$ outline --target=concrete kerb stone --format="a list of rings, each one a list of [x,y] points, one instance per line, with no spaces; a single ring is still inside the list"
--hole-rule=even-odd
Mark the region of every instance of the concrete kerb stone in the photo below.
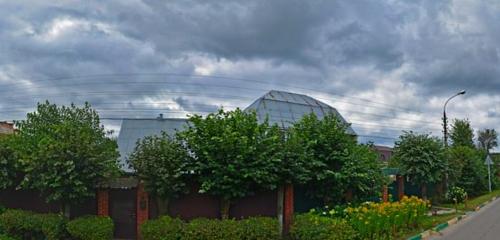
[[[452,225],[456,224],[460,221],[467,217],[467,213],[463,215],[459,216],[438,225],[429,230],[427,230],[419,234],[413,236],[407,239],[408,240],[424,240],[435,234],[437,234],[441,231]],[[474,211],[478,211],[479,210],[488,204],[492,202],[497,199],[497,197],[493,197],[493,198],[486,202],[478,206]]]

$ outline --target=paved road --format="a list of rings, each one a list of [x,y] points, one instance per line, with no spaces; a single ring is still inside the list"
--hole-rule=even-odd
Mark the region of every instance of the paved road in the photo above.
[[[445,229],[442,233],[442,235],[430,239],[437,240],[496,240],[500,239],[500,199],[498,199],[491,203],[477,212],[471,214],[466,218],[458,223]]]

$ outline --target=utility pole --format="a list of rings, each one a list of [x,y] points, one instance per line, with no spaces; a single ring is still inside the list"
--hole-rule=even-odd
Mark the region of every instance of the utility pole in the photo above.
[[[444,147],[447,148],[448,148],[448,124],[446,112],[446,108],[449,101],[458,96],[466,94],[466,92],[467,91],[463,90],[448,98],[444,105],[443,110],[443,128],[444,139],[443,137],[444,143]],[[448,163],[447,161],[446,167],[444,183],[444,190],[447,191],[448,187]]]
[[[489,188],[489,192],[492,192],[491,179],[491,165],[493,165],[494,164],[489,154],[490,153],[488,153],[484,164],[487,165],[488,169],[488,178]]]

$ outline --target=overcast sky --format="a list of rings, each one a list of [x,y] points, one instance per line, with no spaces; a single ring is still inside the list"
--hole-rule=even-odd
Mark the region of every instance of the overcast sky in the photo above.
[[[161,1],[117,0],[95,1],[25,1],[0,0],[0,120],[23,119],[27,111],[32,111],[38,101],[48,100],[61,104],[91,102],[104,117],[154,117],[161,112],[170,117],[181,117],[190,112],[209,112],[221,105],[228,109],[247,106],[256,98],[273,89],[307,94],[333,106],[349,121],[360,135],[376,136],[360,138],[391,146],[395,137],[409,129],[441,136],[440,118],[444,101],[459,90],[466,89],[467,94],[453,100],[448,107],[449,118],[469,118],[474,128],[497,128],[499,123],[500,97],[497,92],[500,88],[500,1],[373,0],[317,1],[268,0],[256,1]],[[119,121],[104,121],[109,129],[119,129]]]

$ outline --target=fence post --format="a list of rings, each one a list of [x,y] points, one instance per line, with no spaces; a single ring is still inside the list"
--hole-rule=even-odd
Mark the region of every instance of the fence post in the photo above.
[[[398,191],[398,199],[401,200],[403,199],[401,198],[403,198],[405,194],[404,193],[404,177],[401,175],[397,175]]]
[[[382,195],[382,201],[384,202],[388,202],[388,186],[386,185],[383,186]]]
[[[283,220],[283,228],[282,235],[285,237],[289,235],[293,219],[294,211],[294,189],[292,184],[286,184],[284,190],[284,199]]]
[[[100,216],[109,216],[109,191],[106,189],[98,189],[97,192],[97,215]]]
[[[144,189],[143,183],[139,183],[137,187],[137,199],[136,220],[136,226],[137,234],[140,240],[140,227],[143,223],[149,219],[149,199],[148,194]]]

